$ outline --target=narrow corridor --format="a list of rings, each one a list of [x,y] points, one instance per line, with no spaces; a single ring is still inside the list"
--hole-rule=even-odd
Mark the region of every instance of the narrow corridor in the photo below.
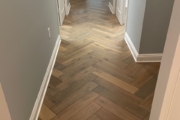
[[[124,34],[125,26],[120,26],[116,16],[111,13],[108,7],[109,0],[71,0],[71,10],[69,15],[65,19],[64,23],[60,28],[60,33],[62,41],[54,68],[39,118],[39,120],[149,120],[149,113],[150,113],[153,96],[160,64],[158,63],[135,63],[131,54],[124,40]]]

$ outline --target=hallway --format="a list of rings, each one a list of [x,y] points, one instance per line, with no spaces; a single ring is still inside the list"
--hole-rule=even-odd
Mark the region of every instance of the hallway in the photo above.
[[[149,120],[149,115],[158,73],[160,64],[158,63],[135,63],[131,54],[124,40],[124,34],[125,26],[120,26],[116,16],[111,13],[108,7],[109,0],[71,0],[71,9],[70,14],[66,17],[64,22],[60,29],[60,33],[62,41],[48,88],[39,118],[39,120]]]

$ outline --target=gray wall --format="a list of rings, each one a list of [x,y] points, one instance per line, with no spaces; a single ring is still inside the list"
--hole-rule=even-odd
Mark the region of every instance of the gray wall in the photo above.
[[[129,36],[137,51],[141,54],[159,53],[163,53],[164,44],[165,42],[168,28],[172,10],[174,0],[139,0],[133,1],[135,0],[129,0],[128,13],[126,32]]]
[[[147,0],[145,13],[143,27],[142,35],[141,40],[139,53],[163,53],[164,46],[168,29],[171,15],[173,6],[174,0]]]
[[[1,0],[0,3],[0,63],[0,81],[2,85],[10,112],[12,120],[29,120],[30,115],[31,113],[44,76],[55,44],[57,38],[59,33],[58,18],[55,0]],[[51,39],[49,39],[47,30],[49,26],[51,29]]]
[[[142,31],[143,24],[142,24],[144,19],[144,15],[146,3],[146,0],[129,0],[128,9],[127,22],[126,31],[128,34],[137,51],[139,51],[140,45],[140,43]]]

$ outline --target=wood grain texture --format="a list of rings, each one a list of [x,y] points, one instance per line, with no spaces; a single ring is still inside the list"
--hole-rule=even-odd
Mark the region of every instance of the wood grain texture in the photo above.
[[[56,116],[49,108],[44,105],[42,105],[42,109],[40,113],[40,115],[39,115],[42,120],[49,120],[53,118],[55,116]]]
[[[122,80],[112,76],[107,73],[100,71],[96,71],[92,73],[96,75],[99,77],[104,79],[105,80],[106,80],[111,83],[129,92],[133,94],[138,91],[138,88],[135,87],[129,84],[122,81]]]
[[[118,117],[114,114],[103,108],[102,108],[97,112],[96,113],[96,114],[100,119],[105,120],[124,120]]]
[[[69,119],[72,120],[86,120],[87,119],[95,113],[102,107],[97,104],[93,102],[92,103],[88,105],[88,106],[83,109],[78,113],[71,118]]]
[[[95,115],[93,115],[86,120],[103,120],[99,118]]]
[[[70,0],[71,4],[71,10],[69,14],[65,19],[63,24],[60,28],[61,44],[51,78],[45,97],[43,104],[41,111],[41,115],[39,116],[39,120],[117,120],[148,120],[150,112],[158,73],[160,64],[158,63],[135,63],[126,43],[124,40],[124,36],[125,26],[120,26],[116,16],[111,13],[108,7],[109,1],[105,0]]]

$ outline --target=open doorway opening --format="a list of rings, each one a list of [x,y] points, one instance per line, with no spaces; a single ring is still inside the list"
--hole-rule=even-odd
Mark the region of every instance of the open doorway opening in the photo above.
[[[47,118],[54,120],[75,120],[86,119],[84,120],[106,119],[143,120],[148,119],[150,112],[152,100],[160,64],[158,63],[136,63],[124,39],[125,29],[125,25],[121,26],[117,18],[116,14],[112,14],[108,6],[110,1],[106,0],[70,0],[71,8],[69,15],[65,17],[63,24],[62,24],[60,33],[62,41],[49,85],[43,105],[42,111],[40,115],[40,119],[44,120]]]
[[[110,0],[109,2],[109,6],[108,4],[110,11],[113,13],[111,14],[116,14],[117,18],[119,21],[120,25],[125,25],[127,17],[127,12],[128,4],[128,0]]]

